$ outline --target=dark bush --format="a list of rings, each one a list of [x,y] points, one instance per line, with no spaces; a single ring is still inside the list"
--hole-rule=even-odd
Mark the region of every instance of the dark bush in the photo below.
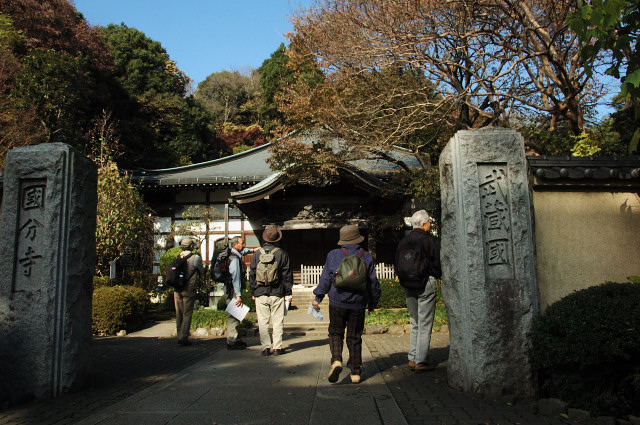
[[[531,362],[538,375],[541,396],[561,398],[572,407],[588,410],[593,416],[612,415],[619,417],[629,414],[640,415],[640,285],[631,283],[614,283],[610,282],[573,293],[551,305],[537,320],[532,333]]]
[[[399,283],[399,282],[393,279],[379,279],[382,293],[377,308],[406,308],[406,299],[403,287]]]
[[[101,287],[94,290],[93,297],[93,312],[92,316],[93,322],[93,334],[112,335],[123,329],[130,332],[136,329],[145,322],[145,312],[149,304],[149,296],[143,289],[130,286],[115,286],[111,287]]]
[[[94,276],[93,278],[93,282],[94,290],[101,287],[112,286],[111,283],[111,279],[107,276]]]

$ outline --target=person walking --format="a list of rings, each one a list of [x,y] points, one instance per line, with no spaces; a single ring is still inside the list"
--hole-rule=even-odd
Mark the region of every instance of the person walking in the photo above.
[[[403,286],[406,298],[406,302],[411,322],[410,345],[408,353],[408,366],[412,371],[421,372],[435,369],[434,365],[429,363],[428,358],[429,348],[435,312],[437,285],[436,279],[440,278],[442,274],[440,259],[440,244],[438,239],[429,233],[431,229],[431,222],[428,214],[424,209],[414,213],[411,218],[413,230],[402,239],[398,246],[396,253],[395,265],[401,286]]]
[[[249,277],[252,296],[255,301],[262,355],[267,356],[271,354],[279,355],[284,352],[282,347],[284,327],[285,302],[292,302],[292,292],[293,280],[288,253],[276,245],[282,239],[282,232],[276,227],[267,227],[263,233],[263,246],[255,252],[251,260]],[[270,337],[268,328],[270,319],[272,323],[273,341]]]
[[[245,242],[242,237],[237,236],[230,239],[231,248],[229,255],[229,272],[230,276],[224,281],[226,291],[227,305],[232,302],[238,307],[242,307],[243,303],[242,298],[242,290],[246,283],[246,266],[241,258],[245,255],[254,251],[253,249],[245,248]],[[242,322],[229,313],[227,321],[227,350],[241,350],[246,349],[247,345],[240,337],[238,329]]]
[[[180,245],[183,250],[178,256],[187,257],[187,274],[184,276],[189,276],[187,283],[183,288],[174,291],[174,302],[176,314],[176,326],[179,346],[188,346],[192,344],[188,339],[190,332],[190,328],[196,296],[196,290],[200,283],[201,276],[204,270],[201,256],[191,253],[195,247],[195,240],[189,237],[185,237],[180,241]]]
[[[358,227],[354,225],[347,225],[340,228],[338,245],[342,247],[332,250],[328,253],[319,283],[314,290],[315,298],[312,302],[313,308],[318,311],[325,295],[329,295],[329,346],[331,354],[331,366],[328,378],[329,382],[334,383],[338,381],[342,369],[343,351],[343,344],[346,328],[346,342],[349,352],[349,358],[346,366],[350,368],[350,376],[351,382],[356,384],[361,381],[362,351],[362,335],[364,328],[365,312],[367,308],[370,314],[377,305],[381,295],[381,288],[376,275],[374,260],[359,244],[365,239],[360,235]],[[338,274],[338,270],[344,259],[351,255],[357,255],[364,263],[363,269],[366,281],[363,291],[336,288],[336,278]],[[354,273],[349,274],[359,278]]]

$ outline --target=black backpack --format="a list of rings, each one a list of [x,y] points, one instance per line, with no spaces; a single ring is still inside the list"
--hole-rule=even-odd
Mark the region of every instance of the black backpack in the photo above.
[[[211,273],[211,277],[217,282],[226,282],[227,279],[230,278],[230,274],[229,269],[231,249],[226,244],[222,249],[220,253],[216,255],[212,258]]]
[[[191,276],[187,276],[188,270],[188,260],[194,253],[190,253],[186,256],[178,255],[168,267],[167,272],[166,283],[171,286],[177,291],[182,290],[187,284]]]
[[[414,289],[424,288],[426,282],[429,277],[429,264],[423,248],[423,241],[428,236],[416,237],[411,234],[402,239],[397,249],[396,258],[396,272],[399,278],[401,285],[407,288]]]

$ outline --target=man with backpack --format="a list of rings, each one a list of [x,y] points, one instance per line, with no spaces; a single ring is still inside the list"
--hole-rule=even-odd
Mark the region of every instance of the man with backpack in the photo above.
[[[319,304],[328,293],[329,299],[329,341],[331,356],[331,366],[328,378],[329,382],[334,383],[338,381],[342,368],[342,362],[343,342],[346,328],[346,342],[349,352],[349,358],[346,366],[351,370],[350,374],[351,382],[356,384],[361,381],[362,352],[362,335],[364,328],[365,312],[367,308],[370,314],[377,305],[381,295],[381,288],[376,275],[374,260],[359,244],[365,239],[360,235],[358,227],[354,225],[345,225],[339,231],[340,238],[337,244],[342,247],[332,250],[328,253],[319,283],[313,292],[316,296],[312,303],[313,309],[320,311]]]
[[[283,353],[282,343],[284,327],[285,301],[291,302],[292,294],[293,278],[288,254],[275,244],[282,239],[282,232],[276,227],[267,227],[264,231],[262,237],[264,243],[260,249],[256,250],[251,260],[249,277],[252,296],[255,301],[262,355],[267,356],[271,354],[278,355]],[[272,322],[273,342],[270,337],[268,329],[270,318]]]
[[[428,363],[428,354],[435,311],[437,286],[436,279],[441,278],[440,247],[439,240],[430,234],[431,224],[429,215],[424,209],[414,213],[411,218],[412,231],[402,239],[397,248],[395,264],[400,283],[404,288],[408,310],[411,321],[410,345],[408,355],[408,365],[411,370],[417,372],[433,370],[435,366]]]
[[[185,237],[179,242],[183,250],[178,256],[186,259],[186,266],[184,272],[184,278],[186,282],[184,286],[174,288],[174,300],[176,315],[176,325],[179,346],[188,346],[192,344],[188,339],[196,295],[196,290],[199,284],[201,276],[203,272],[203,264],[200,256],[191,252],[195,247],[195,241],[189,237]]]
[[[230,239],[231,248],[228,254],[228,276],[224,277],[225,288],[226,290],[227,306],[230,302],[234,302],[237,307],[243,306],[242,295],[242,289],[244,289],[246,281],[246,266],[241,258],[245,255],[255,251],[245,247],[245,242],[242,237],[237,236]],[[239,336],[238,328],[242,323],[229,313],[227,321],[227,350],[241,350],[246,349],[247,345]]]

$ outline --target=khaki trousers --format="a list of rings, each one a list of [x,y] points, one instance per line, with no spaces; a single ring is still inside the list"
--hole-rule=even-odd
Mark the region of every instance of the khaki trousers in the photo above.
[[[258,321],[261,349],[269,348],[274,349],[281,349],[283,336],[284,322],[284,316],[285,304],[284,297],[270,296],[264,295],[256,298],[255,302]],[[270,318],[272,323],[273,343],[269,334],[269,324]]]

